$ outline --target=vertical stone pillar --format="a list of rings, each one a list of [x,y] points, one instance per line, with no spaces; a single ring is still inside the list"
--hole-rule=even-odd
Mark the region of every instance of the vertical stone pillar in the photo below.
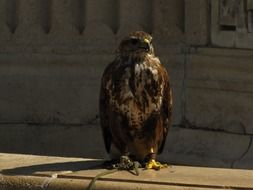
[[[86,22],[89,23],[93,22],[102,23],[108,26],[111,30],[115,32],[117,29],[118,20],[117,16],[118,10],[117,11],[118,5],[117,7],[118,3],[117,0],[87,0],[86,7]]]
[[[115,33],[117,29],[118,25],[117,4],[117,0],[86,0],[85,9],[86,10],[85,15],[85,20],[86,24],[84,34],[85,38],[85,42],[91,45],[92,44],[101,44],[97,47],[102,47],[103,45],[108,46],[113,45],[115,42]]]
[[[50,37],[50,40],[53,44],[55,41],[60,42],[74,42],[79,35],[79,32],[76,25],[75,25],[78,13],[77,1],[75,0],[51,0],[51,14],[50,12],[51,20],[51,29],[49,33]]]
[[[252,32],[253,12],[253,1],[251,0],[246,1],[240,0],[238,3],[238,10],[236,22],[236,33],[235,31],[236,39],[235,41],[236,47],[243,48],[253,48],[253,36]]]
[[[247,2],[247,6],[248,14],[247,12],[248,16],[247,14],[248,18],[248,32],[253,33],[253,0],[248,0]]]
[[[28,43],[32,42],[33,43],[39,41],[43,41],[43,37],[45,34],[42,27],[41,10],[42,12],[41,7],[42,0],[17,0],[17,28],[15,32],[15,37],[16,37],[18,41],[22,41],[22,43]]]
[[[237,18],[236,29],[237,32],[246,34],[248,32],[247,27],[248,29],[247,24],[247,20],[248,20],[247,18],[248,14],[247,16],[247,11],[245,11],[247,8],[247,3],[245,1],[241,0],[239,3],[238,8]]]
[[[208,36],[208,4],[207,0],[185,0],[185,30],[186,40],[188,44],[193,45],[203,45],[207,44]]]
[[[157,39],[161,42],[168,43],[178,42],[178,41],[182,40],[183,35],[184,31],[184,0],[153,0],[153,32],[156,39]]]
[[[220,46],[225,47],[233,47],[235,43],[235,31],[234,33],[235,28],[234,26],[230,27],[232,26],[227,27],[222,20],[222,18],[221,18],[223,14],[221,11],[222,8],[219,0],[212,0],[211,2],[210,0],[211,6],[211,41],[212,45]]]
[[[0,0],[0,40],[1,42],[6,41],[10,38],[10,30],[8,29],[6,17],[7,13],[6,12],[7,8],[6,4],[6,0]]]
[[[139,1],[133,0],[126,0],[122,1],[118,1],[120,2],[119,7],[119,24],[120,28],[118,34],[119,38],[129,33],[130,32],[138,30],[142,30],[151,33],[152,21],[152,1],[150,0],[137,0]]]

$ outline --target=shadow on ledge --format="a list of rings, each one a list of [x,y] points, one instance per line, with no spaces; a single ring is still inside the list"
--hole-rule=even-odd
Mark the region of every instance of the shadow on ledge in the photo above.
[[[56,163],[51,163],[36,165],[27,166],[19,167],[11,169],[5,169],[0,171],[1,174],[6,175],[36,175],[41,176],[43,172],[50,172],[69,171],[76,172],[82,170],[87,170],[100,169],[105,168],[103,164],[104,162],[105,161],[97,160],[89,160],[85,161],[68,162]]]

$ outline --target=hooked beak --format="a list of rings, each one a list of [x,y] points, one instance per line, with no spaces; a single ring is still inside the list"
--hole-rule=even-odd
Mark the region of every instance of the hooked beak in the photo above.
[[[150,51],[150,41],[148,39],[144,39],[144,40],[140,42],[139,47],[139,48],[143,49],[147,51]]]

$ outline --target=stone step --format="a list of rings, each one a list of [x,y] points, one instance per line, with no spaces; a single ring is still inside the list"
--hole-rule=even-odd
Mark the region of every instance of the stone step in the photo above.
[[[56,157],[27,155],[0,153],[0,189],[6,190],[21,189],[29,189],[33,190],[42,189],[54,190],[56,189],[69,190],[86,189],[93,178],[98,174],[107,170],[100,167],[103,161],[98,159],[76,158]],[[253,189],[253,170],[228,169],[199,167],[182,166],[170,165],[167,169],[163,169],[159,171],[140,169],[140,175],[136,176],[129,172],[125,171],[119,171],[115,173],[107,175],[99,179],[96,183],[96,190],[102,190],[107,189],[118,190],[122,189],[126,190],[141,189],[145,190],[152,189],[169,189],[194,189],[198,190],[203,189]]]

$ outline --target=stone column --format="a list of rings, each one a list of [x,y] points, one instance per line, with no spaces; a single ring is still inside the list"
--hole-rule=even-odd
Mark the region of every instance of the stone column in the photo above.
[[[77,13],[79,9],[78,9],[77,5],[78,5],[76,0],[51,0],[51,14],[50,12],[51,18],[51,29],[49,33],[51,41],[53,44],[55,41],[60,42],[74,42],[79,35],[79,32],[76,25],[75,25],[78,13]]]
[[[138,30],[142,30],[151,33],[152,21],[152,1],[150,0],[137,0],[139,1],[133,0],[126,0],[122,1],[118,1],[120,2],[119,7],[119,24],[120,28],[118,34],[119,38],[129,33],[130,32]]]
[[[118,5],[118,1],[116,0],[87,0],[86,3],[86,21],[87,23],[96,22],[98,23],[107,25],[111,30],[115,32],[117,29],[118,20],[117,16],[118,10],[117,11]]]
[[[10,37],[10,30],[8,29],[6,18],[6,12],[7,8],[6,4],[6,0],[0,0],[0,42],[7,41]]]
[[[186,42],[191,45],[206,45],[208,40],[208,4],[207,0],[193,0],[195,1],[189,0],[185,0],[185,28]]]
[[[154,36],[156,36],[156,39],[160,39],[158,40],[165,43],[171,43],[180,41],[182,39],[184,31],[184,0],[153,0],[153,28]]]
[[[16,37],[18,41],[22,41],[22,43],[28,43],[32,42],[33,43],[39,41],[43,41],[43,37],[45,34],[42,27],[41,10],[41,4],[44,1],[40,0],[17,0],[17,28],[15,32],[15,37]]]
[[[118,14],[117,5],[118,4],[117,0],[87,0],[85,6],[85,21],[86,25],[84,31],[85,41],[91,49],[92,44],[93,45],[97,46],[99,44],[98,48],[99,47],[112,47],[115,43],[115,33],[118,27],[118,17],[117,12]]]

